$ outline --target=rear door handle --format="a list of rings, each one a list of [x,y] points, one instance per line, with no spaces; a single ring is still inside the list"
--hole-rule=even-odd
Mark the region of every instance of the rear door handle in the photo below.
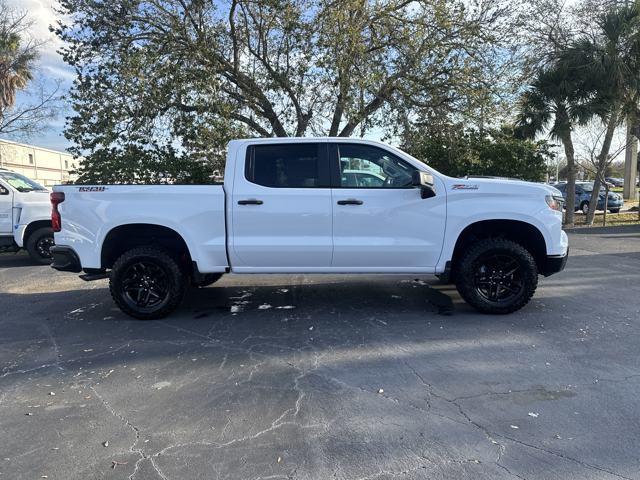
[[[363,201],[355,199],[347,199],[345,200],[341,200],[337,201],[337,204],[340,205],[362,205],[363,203]]]
[[[237,203],[240,205],[262,205],[263,203],[263,201],[262,200],[254,199],[248,199],[246,200],[239,200]]]

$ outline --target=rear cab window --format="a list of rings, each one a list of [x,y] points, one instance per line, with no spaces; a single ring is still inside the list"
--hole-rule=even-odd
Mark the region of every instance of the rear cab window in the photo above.
[[[271,188],[329,188],[330,182],[328,159],[326,153],[326,145],[319,143],[305,143],[266,144],[250,145],[247,150],[247,154],[245,166],[245,177],[249,182]]]

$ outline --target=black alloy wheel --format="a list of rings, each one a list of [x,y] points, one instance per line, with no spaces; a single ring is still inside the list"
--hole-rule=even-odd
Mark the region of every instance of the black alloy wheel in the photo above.
[[[488,301],[496,303],[507,303],[522,293],[524,287],[521,272],[521,268],[517,259],[510,255],[505,253],[497,253],[495,254],[488,254],[478,259],[475,267],[474,284],[476,292],[482,297]]]
[[[457,289],[465,301],[482,313],[497,314],[506,314],[518,310],[528,303],[537,288],[538,271],[536,261],[528,250],[520,244],[512,240],[503,238],[486,238],[477,241],[471,245],[456,263],[453,273]]]
[[[54,238],[49,236],[44,236],[39,239],[35,244],[36,250],[41,258],[51,259],[52,255],[50,251],[51,247],[55,245]]]
[[[184,295],[188,278],[186,274],[182,271],[176,258],[162,248],[153,246],[143,246],[134,248],[123,253],[115,262],[111,270],[109,287],[113,300],[124,313],[137,319],[146,320],[162,318],[168,315],[178,307]]]
[[[129,266],[123,274],[122,285],[124,297],[129,304],[134,308],[138,310],[152,310],[161,306],[167,302],[169,293],[169,283],[167,274],[162,267],[157,264],[152,260],[143,259]]]

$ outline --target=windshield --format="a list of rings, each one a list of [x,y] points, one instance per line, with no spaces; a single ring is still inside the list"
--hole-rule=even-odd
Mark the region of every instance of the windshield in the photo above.
[[[36,182],[24,176],[14,172],[0,171],[0,177],[12,186],[12,187],[21,192],[36,191],[46,191],[46,189],[42,186]]]
[[[579,186],[581,186],[585,192],[592,192],[593,190],[593,184],[583,184]],[[605,187],[601,186],[600,188],[600,192],[604,192],[605,191]]]

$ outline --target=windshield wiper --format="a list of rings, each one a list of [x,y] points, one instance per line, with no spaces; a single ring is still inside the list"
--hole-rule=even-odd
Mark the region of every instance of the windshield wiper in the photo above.
[[[22,193],[27,192],[33,191],[33,189],[31,188],[20,187],[16,187],[18,191]]]

